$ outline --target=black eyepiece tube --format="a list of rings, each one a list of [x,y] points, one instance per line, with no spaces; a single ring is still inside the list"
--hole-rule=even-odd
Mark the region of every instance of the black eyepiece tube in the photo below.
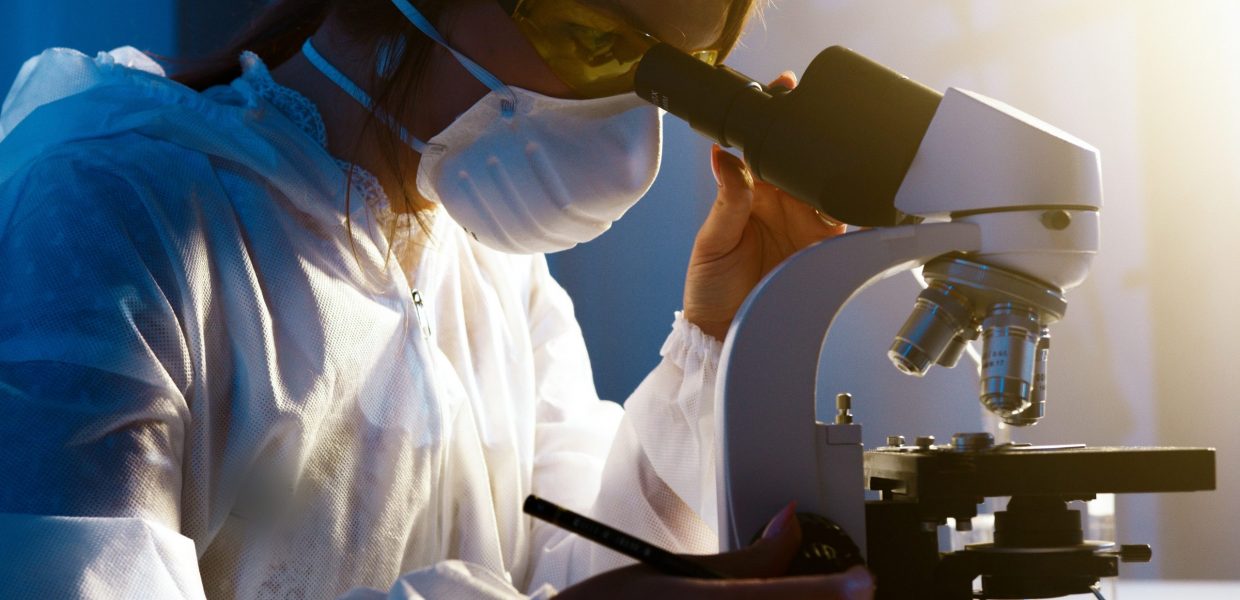
[[[745,141],[737,131],[728,136],[727,126],[736,111],[734,106],[740,98],[748,96],[746,105],[771,99],[761,84],[725,66],[713,67],[666,44],[661,44],[649,50],[637,68],[635,85],[637,94],[685,121],[705,136],[723,145],[744,148]]]
[[[698,132],[723,145],[739,147],[756,176],[777,186],[836,220],[859,226],[888,226],[902,223],[905,217],[894,206],[895,196],[943,95],[848,49],[836,46],[824,50],[810,65],[795,91],[773,94],[752,79],[725,66],[710,66],[664,43],[649,50],[637,68],[635,84],[638,95],[686,121]]]

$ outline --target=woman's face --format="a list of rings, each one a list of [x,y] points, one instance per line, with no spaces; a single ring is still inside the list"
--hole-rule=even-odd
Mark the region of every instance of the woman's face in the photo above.
[[[507,84],[555,97],[574,97],[573,91],[553,73],[512,20],[494,0],[479,0],[463,3],[447,16],[441,28],[451,44],[494,74]],[[621,18],[635,27],[667,43],[688,51],[709,47],[720,38],[732,0],[580,0],[585,4]],[[422,109],[414,132],[422,139],[430,139],[487,93],[487,89],[459,65],[448,52],[438,49],[429,65],[428,82],[421,95]]]

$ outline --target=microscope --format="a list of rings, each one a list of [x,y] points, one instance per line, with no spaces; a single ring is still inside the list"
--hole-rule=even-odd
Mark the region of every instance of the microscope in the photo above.
[[[1046,415],[1050,326],[1066,315],[1066,292],[1082,282],[1099,247],[1101,184],[1098,150],[1059,129],[984,95],[953,88],[942,94],[843,47],[828,48],[813,61],[795,90],[768,88],[725,66],[709,66],[667,45],[648,50],[635,74],[636,93],[723,145],[740,149],[755,176],[779,187],[834,220],[865,228],[809,247],[778,266],[756,287],[737,314],[724,345],[716,408],[720,539],[723,552],[743,547],[788,500],[796,500],[807,536],[793,570],[828,571],[864,561],[876,577],[878,598],[1048,598],[1097,592],[1098,578],[1118,575],[1119,561],[1149,561],[1150,547],[1084,539],[1080,514],[1068,502],[1092,500],[1096,494],[1195,491],[1215,488],[1213,448],[1123,448],[997,443],[989,433],[958,433],[947,443],[890,436],[885,447],[865,451],[848,393],[837,396],[837,414],[823,420],[815,412],[818,389],[817,370],[831,323],[849,300],[870,284],[921,267],[926,284],[887,353],[898,372],[921,377],[934,366],[955,367],[971,342],[981,343],[979,401],[1009,427],[1031,427]],[[967,531],[980,503],[989,497],[1010,497],[1006,509],[995,514],[994,540],[950,552],[941,552],[937,532],[950,519]]]

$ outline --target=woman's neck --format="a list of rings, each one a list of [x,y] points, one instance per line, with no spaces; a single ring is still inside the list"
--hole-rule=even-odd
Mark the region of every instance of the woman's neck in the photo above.
[[[294,90],[308,98],[318,109],[326,127],[329,153],[368,171],[376,177],[388,197],[392,211],[409,212],[432,208],[433,204],[417,193],[415,180],[410,176],[400,177],[393,163],[398,162],[409,173],[415,173],[421,156],[411,149],[400,148],[396,151],[404,154],[396,161],[391,160],[382,153],[377,133],[382,124],[372,123],[366,127],[369,112],[318,70],[301,52],[271,70],[271,74],[276,83]],[[360,53],[346,38],[333,31],[329,20],[313,37],[314,46],[349,78],[359,84],[369,80],[364,74],[369,67],[355,57]]]

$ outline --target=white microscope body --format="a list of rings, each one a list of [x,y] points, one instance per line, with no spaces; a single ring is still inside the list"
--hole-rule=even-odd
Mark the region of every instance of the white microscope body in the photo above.
[[[1064,315],[1063,292],[1082,282],[1099,247],[1100,173],[1098,151],[1075,137],[995,100],[955,88],[947,90],[896,196],[898,210],[925,219],[921,224],[860,231],[822,242],[790,258],[761,282],[738,312],[724,346],[718,400],[716,405],[720,544],[723,551],[743,548],[788,501],[796,501],[799,511],[820,514],[840,524],[865,553],[865,488],[860,428],[843,415],[837,422],[820,422],[815,415],[816,394],[840,391],[815,389],[821,350],[832,321],[851,297],[876,281],[925,265],[929,284],[889,354],[901,371],[920,376],[933,364],[952,366],[968,340],[982,338],[984,362],[979,397],[988,408],[1016,426],[1032,424],[1043,414],[1047,326]]]

